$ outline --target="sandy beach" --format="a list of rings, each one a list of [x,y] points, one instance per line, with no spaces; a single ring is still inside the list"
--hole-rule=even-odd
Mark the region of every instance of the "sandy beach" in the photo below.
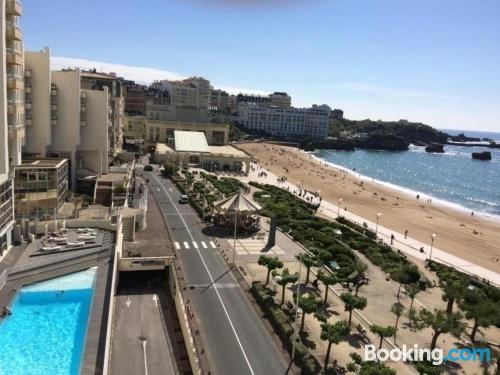
[[[500,273],[500,223],[477,215],[472,217],[467,213],[433,202],[429,203],[425,198],[416,199],[416,196],[369,181],[363,181],[352,175],[334,167],[326,166],[309,155],[295,148],[265,143],[245,143],[237,146],[251,155],[263,166],[278,176],[287,176],[288,181],[310,191],[319,191],[322,198],[335,204],[342,197],[341,207],[373,222],[378,212],[384,213],[380,221],[381,225],[400,233],[408,232],[408,236],[429,244],[431,233],[439,233],[435,245],[443,250],[493,271]]]

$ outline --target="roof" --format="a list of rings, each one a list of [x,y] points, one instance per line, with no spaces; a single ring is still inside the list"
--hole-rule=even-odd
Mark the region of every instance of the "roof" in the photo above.
[[[210,150],[207,142],[204,133],[200,132],[190,131],[179,131],[175,130],[174,133],[175,146],[175,150],[179,152],[204,152],[208,153]]]
[[[262,208],[257,204],[251,201],[246,197],[240,193],[237,194],[219,201],[214,204],[214,207],[218,210],[230,212],[238,211],[239,212],[254,212]]]
[[[31,160],[27,159],[29,160],[24,160],[21,164],[15,167],[17,169],[23,169],[44,168],[57,168],[61,166],[65,163],[67,163],[67,159],[39,159]]]
[[[226,146],[209,146],[209,150],[211,154],[235,157],[240,157],[251,158],[251,156],[250,156],[244,152],[234,147],[229,145],[224,145]]]

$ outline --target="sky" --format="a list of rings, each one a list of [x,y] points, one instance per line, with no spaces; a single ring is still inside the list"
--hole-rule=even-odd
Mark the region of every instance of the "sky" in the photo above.
[[[193,75],[206,77],[217,88],[222,88],[232,93],[245,92],[265,94],[275,91],[285,91],[291,95],[293,105],[327,104],[344,110],[345,117],[352,119],[394,120],[405,119],[427,123],[438,128],[495,131],[500,131],[500,1],[496,0],[253,0],[88,0],[23,0],[24,15],[21,20],[27,50],[38,50],[49,45],[54,68],[77,66],[112,71],[141,82],[149,82],[155,79],[177,79]]]

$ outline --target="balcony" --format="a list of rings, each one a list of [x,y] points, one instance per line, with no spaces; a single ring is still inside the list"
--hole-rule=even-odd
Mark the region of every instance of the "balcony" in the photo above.
[[[27,99],[24,104],[25,104],[25,109],[32,109],[32,104],[31,100],[28,101]]]
[[[82,127],[86,126],[86,120],[80,120],[80,126]]]
[[[31,77],[31,70],[30,68],[26,68],[24,72],[24,76],[27,77]]]
[[[58,108],[58,107],[57,103],[53,103],[55,102],[51,103],[51,109],[52,111],[56,111]]]
[[[57,118],[52,118],[51,121],[51,125],[53,126],[57,126],[58,124],[58,122]]]
[[[6,33],[7,39],[16,40],[22,41],[22,34],[21,30],[19,26],[10,21],[6,21]]]
[[[7,0],[6,3],[6,14],[9,15],[22,16],[22,12],[23,12],[22,6],[19,0]]]
[[[26,94],[30,94],[32,91],[30,86],[25,86],[25,92]]]
[[[22,79],[18,76],[9,74],[8,77],[7,82],[8,80],[7,85],[8,89],[18,89],[20,90],[24,88],[24,83]]]
[[[26,118],[25,121],[25,125],[27,126],[31,126],[32,124],[32,119],[30,118]]]
[[[24,60],[22,52],[16,49],[12,48],[6,48],[7,56],[7,64],[23,65]]]

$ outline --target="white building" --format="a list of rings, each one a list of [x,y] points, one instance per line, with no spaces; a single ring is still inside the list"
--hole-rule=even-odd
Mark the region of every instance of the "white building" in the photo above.
[[[19,19],[22,14],[22,7],[19,1],[13,0],[1,0],[0,5],[0,24],[2,32],[0,40],[0,139],[0,258],[12,245],[12,232],[14,224],[13,181],[13,167],[21,163],[21,149],[24,136],[24,75],[23,70],[24,64],[23,41],[22,33],[19,24]]]
[[[57,71],[50,71],[50,54],[47,48],[39,52],[27,52],[25,77],[27,110],[26,115],[27,124],[26,131],[26,140],[23,150],[24,154],[38,158],[53,158],[68,159],[70,167],[70,186],[74,191],[77,186],[77,178],[92,175],[99,175],[108,173],[108,152],[109,148],[108,135],[108,129],[110,125],[110,101],[107,86],[100,89],[81,89],[81,74],[79,70]]]
[[[318,139],[323,139],[327,137],[328,131],[328,120],[331,109],[326,105],[318,106],[314,105],[310,108],[279,107],[275,106],[259,105],[256,103],[240,103],[238,118],[241,125],[249,129],[264,132],[273,136],[290,137],[304,137]]]

